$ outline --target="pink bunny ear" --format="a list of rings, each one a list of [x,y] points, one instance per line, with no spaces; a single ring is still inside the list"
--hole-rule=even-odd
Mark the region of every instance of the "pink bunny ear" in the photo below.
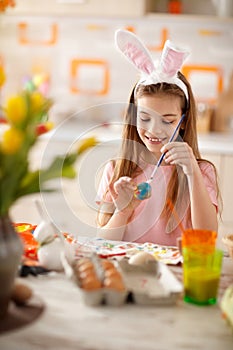
[[[167,40],[164,46],[162,53],[160,64],[160,70],[165,76],[170,77],[174,77],[181,68],[183,64],[184,61],[189,54],[187,50],[177,47],[168,40]]]
[[[155,69],[153,61],[149,52],[136,35],[129,31],[118,29],[115,34],[115,42],[117,47],[134,66],[141,72],[148,75],[152,73]]]

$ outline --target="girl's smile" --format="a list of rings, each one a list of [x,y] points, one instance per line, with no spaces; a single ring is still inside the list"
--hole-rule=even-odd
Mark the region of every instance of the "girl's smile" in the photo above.
[[[153,144],[156,145],[164,144],[166,142],[167,138],[156,138],[145,135],[145,138],[147,138],[148,142],[149,143],[153,145]]]

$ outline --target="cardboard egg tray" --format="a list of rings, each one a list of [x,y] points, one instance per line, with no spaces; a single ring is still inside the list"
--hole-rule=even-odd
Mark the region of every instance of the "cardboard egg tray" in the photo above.
[[[113,306],[118,306],[124,304],[126,300],[128,293],[121,273],[115,263],[109,260],[99,258],[96,254],[92,254],[91,257],[86,257],[76,260],[73,265],[74,276],[75,280],[79,287],[84,301],[87,305],[94,306],[102,304],[105,304]]]
[[[163,263],[156,261],[149,261],[144,265],[130,265],[128,259],[123,259],[118,262],[121,269],[125,283],[127,291],[132,294],[132,299],[136,304],[147,305],[172,305],[176,303],[183,293],[183,285],[178,281],[174,275],[167,266]]]
[[[114,306],[119,306],[124,304],[130,300],[136,304],[143,305],[155,305],[159,306],[168,305],[174,305],[182,295],[183,291],[183,287],[166,265],[155,260],[146,263],[142,265],[130,265],[128,258],[124,258],[118,261],[111,261],[107,259],[101,259],[96,254],[86,259],[86,266],[84,260],[78,260],[73,264],[74,279],[79,288],[85,303],[90,306],[95,306],[103,304]],[[94,270],[95,276],[90,276],[88,269],[88,264],[94,266]],[[107,283],[111,274],[113,282]],[[95,282],[96,278],[99,282]]]

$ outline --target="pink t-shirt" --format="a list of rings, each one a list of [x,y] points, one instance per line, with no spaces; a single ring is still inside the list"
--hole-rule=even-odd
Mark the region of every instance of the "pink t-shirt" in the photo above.
[[[151,198],[142,201],[138,207],[136,208],[130,221],[127,225],[123,238],[124,241],[138,242],[142,243],[146,242],[150,242],[163,245],[170,245],[172,246],[177,244],[177,238],[181,236],[181,230],[174,216],[170,221],[162,216],[161,215],[166,199],[166,189],[174,167],[175,166],[160,166],[151,184],[152,188]],[[207,162],[200,162],[199,164],[203,177],[203,179],[211,200],[214,205],[218,208],[216,185],[216,178],[213,166]],[[175,207],[184,228],[192,228],[189,201],[189,194],[181,192],[182,199],[181,203],[178,207],[173,203]],[[100,203],[106,191],[113,172],[113,167],[112,163],[108,163],[105,168],[103,174],[98,190],[97,199],[97,203]],[[135,182],[139,184],[149,178],[154,168],[154,165],[148,165],[142,174],[141,174],[135,178]],[[104,200],[111,202],[111,198],[109,194]]]

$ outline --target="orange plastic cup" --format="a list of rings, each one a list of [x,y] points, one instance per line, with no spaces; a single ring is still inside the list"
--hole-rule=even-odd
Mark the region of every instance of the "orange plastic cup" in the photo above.
[[[209,252],[209,253],[215,250],[216,241],[217,237],[217,233],[215,231],[200,229],[188,229],[182,232],[182,249],[185,248],[189,248],[196,251],[205,253]]]
[[[200,305],[206,305],[215,304],[217,299],[217,294],[221,270],[222,258],[223,252],[215,248],[216,244],[217,233],[215,231],[200,229],[188,229],[183,231],[182,236],[183,273],[184,280],[185,294],[184,299],[185,301]]]

